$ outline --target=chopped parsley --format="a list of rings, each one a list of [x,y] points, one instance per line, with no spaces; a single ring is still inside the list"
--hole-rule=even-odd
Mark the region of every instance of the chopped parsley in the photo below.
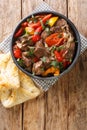
[[[56,49],[56,46],[52,46],[51,50],[51,54],[52,52],[53,54]]]
[[[59,62],[59,68],[61,72],[64,70],[64,67],[62,62]]]
[[[47,20],[46,23],[47,26],[49,24],[49,20]]]
[[[41,59],[41,61],[45,63],[46,61],[46,57],[44,55]]]
[[[65,47],[62,45],[56,48],[59,52],[60,51]]]
[[[43,29],[45,29],[45,27],[42,20],[40,18],[40,22]]]
[[[56,61],[52,61],[51,64],[51,66],[58,67],[59,65],[60,64]]]
[[[51,33],[49,27],[46,27],[45,30],[50,36]]]
[[[28,51],[28,56],[32,57],[34,54],[34,48],[30,48],[29,53]]]
[[[24,63],[23,59],[19,58],[17,60],[18,64],[22,67],[24,67]]]
[[[64,69],[64,67],[62,62],[54,61],[52,61],[51,64],[51,66],[53,66],[60,69],[61,73]]]

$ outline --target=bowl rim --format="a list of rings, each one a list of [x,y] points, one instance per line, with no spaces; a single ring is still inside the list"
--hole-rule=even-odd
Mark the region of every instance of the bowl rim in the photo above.
[[[11,42],[10,49],[11,55],[13,59],[14,62],[19,69],[26,74],[31,77],[37,79],[42,80],[46,80],[44,79],[48,80],[49,78],[49,80],[61,77],[63,75],[69,72],[76,62],[79,56],[81,48],[81,42],[79,33],[77,29],[70,19],[65,16],[62,14],[55,11],[51,11],[47,10],[49,11],[40,11],[33,13],[32,13],[18,22],[17,26],[16,27],[13,32]],[[78,45],[76,53],[74,58],[72,62],[69,66],[68,68],[67,68],[61,73],[57,76],[44,77],[36,76],[25,70],[18,64],[13,54],[13,50],[12,46],[13,48],[13,43],[14,35],[17,30],[20,26],[21,23],[25,21],[27,21],[25,20],[33,15],[42,14],[48,14],[51,13],[60,17],[61,18],[62,18],[67,21],[67,22],[72,29],[74,33],[75,34],[77,39],[78,39]]]

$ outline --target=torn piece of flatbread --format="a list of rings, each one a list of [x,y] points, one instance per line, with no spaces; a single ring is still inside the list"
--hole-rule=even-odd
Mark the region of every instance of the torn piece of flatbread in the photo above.
[[[1,101],[4,107],[9,108],[16,105],[24,102],[30,99],[32,99],[38,96],[39,94],[40,96],[41,90],[40,92],[39,88],[37,88],[29,76],[28,76],[18,69],[13,62],[12,57],[11,59],[11,55],[8,56],[10,56],[7,61],[7,57],[3,62],[3,63],[1,61],[0,72],[0,84],[1,84],[0,91],[0,95]],[[3,81],[3,85],[1,82]],[[2,65],[2,63],[3,64],[3,68]],[[17,86],[15,86],[15,85],[19,85]],[[7,54],[6,55],[8,58]],[[11,76],[11,80],[10,78]],[[4,81],[3,79],[4,77]],[[13,83],[14,85],[13,87]]]
[[[0,88],[4,87],[3,86],[9,89],[12,88],[19,88],[20,86],[20,81],[19,76],[18,69],[15,64],[14,64],[12,59],[10,53],[6,53],[8,54],[0,54]]]
[[[40,93],[41,92],[37,89],[35,87],[36,91],[35,89],[33,92],[31,92],[21,87],[19,88],[16,90],[16,89],[4,91],[1,96],[1,101],[4,107],[9,108],[22,103],[26,101],[37,97]]]
[[[16,89],[7,90],[6,92],[6,90],[2,91],[1,96],[1,101],[4,107],[9,108],[16,105],[24,102],[30,99],[32,99],[38,96],[39,94],[40,96],[40,91],[34,84],[30,77],[26,75],[22,72],[21,71],[19,72],[20,76],[20,86],[21,84],[20,88]]]

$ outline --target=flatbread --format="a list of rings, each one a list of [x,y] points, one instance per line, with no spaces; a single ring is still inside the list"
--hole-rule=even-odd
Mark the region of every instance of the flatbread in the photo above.
[[[40,96],[40,90],[35,86],[33,82],[30,78],[30,77],[24,74],[23,72],[19,71],[20,77],[20,86],[21,84],[20,88],[16,89],[12,89],[8,90],[4,89],[3,90],[1,94],[1,101],[4,107],[9,108],[18,104],[22,103],[26,101],[34,98],[38,96],[39,94]]]
[[[9,108],[21,103],[22,103],[28,100],[32,99],[36,97],[40,94],[40,90],[39,92],[37,88],[36,92],[31,93],[31,92],[21,87],[16,90],[16,89],[11,90],[7,90],[6,92],[6,90],[2,92],[1,97],[1,101],[4,107]]]
[[[15,64],[14,64],[12,59],[10,53],[6,54],[3,54],[3,57],[1,62],[0,63],[0,95],[1,101],[4,107],[9,108],[16,105],[24,102],[30,99],[32,99],[38,96],[39,94],[40,96],[41,91],[37,88],[29,76],[28,76],[18,69]],[[0,53],[0,57],[2,57],[1,55]]]
[[[8,54],[0,54],[0,88],[4,87],[3,86],[9,89],[12,88],[19,88],[20,86],[20,81],[19,76],[18,69],[15,64],[14,64],[12,59],[10,53],[6,53]]]

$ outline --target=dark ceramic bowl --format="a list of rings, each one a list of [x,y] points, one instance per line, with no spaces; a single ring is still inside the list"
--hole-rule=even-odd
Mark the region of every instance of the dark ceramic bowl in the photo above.
[[[13,33],[11,43],[11,49],[10,47],[12,57],[14,62],[19,69],[29,76],[34,77],[32,78],[43,79],[47,79],[45,80],[50,79],[55,79],[57,77],[59,78],[60,77],[69,71],[71,71],[69,70],[73,67],[77,60],[80,53],[81,45],[80,37],[78,32],[75,26],[68,18],[61,14],[53,11],[42,11],[44,12],[40,12],[34,13],[28,16],[19,22]],[[20,27],[21,23],[25,21],[27,21],[25,20],[33,15],[42,14],[47,14],[51,13],[56,16],[60,16],[58,17],[62,18],[66,20],[68,24],[71,28],[75,37],[76,41],[78,41],[75,45],[75,52],[74,57],[72,62],[67,69],[65,69],[62,73],[61,72],[59,76],[43,77],[37,76],[32,75],[32,74],[24,69],[20,66],[19,65],[16,60],[13,53],[13,48],[14,42],[15,38],[14,40],[14,35]]]

